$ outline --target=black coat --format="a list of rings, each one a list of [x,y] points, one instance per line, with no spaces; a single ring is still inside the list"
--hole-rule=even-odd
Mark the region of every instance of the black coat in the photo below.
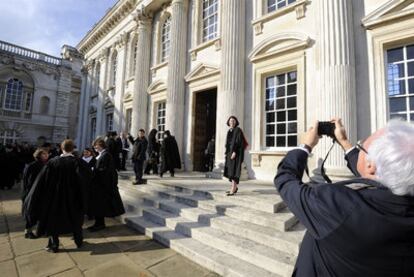
[[[26,168],[23,175],[23,180],[22,197],[22,201],[24,201],[35,181],[40,172],[45,165],[46,164],[41,161],[32,161]]]
[[[89,185],[91,173],[84,163],[77,158],[72,156],[56,157],[50,160],[45,167],[43,167],[25,200],[23,209],[25,218],[29,225],[34,225],[38,220],[37,231],[38,235],[57,235],[79,231],[83,223],[83,216],[87,207],[87,189]]]
[[[161,162],[161,172],[163,173],[169,170],[173,170],[177,168],[180,169],[181,167],[181,161],[178,146],[174,136],[168,136],[162,141],[161,150],[160,148],[162,161]]]
[[[308,154],[303,150],[297,149],[289,152],[279,165],[277,174],[274,181],[275,185],[289,208],[307,229],[296,264],[294,276],[376,276],[414,276],[414,197],[408,196],[397,196],[379,183],[372,180],[362,178],[330,184],[318,184],[310,186],[301,182],[307,161]],[[347,155],[348,167],[355,171],[357,158],[359,150],[354,149]],[[351,189],[346,185],[365,184],[371,188]]]
[[[92,215],[98,217],[114,217],[125,213],[122,201],[118,189],[118,175],[116,171],[113,159],[110,153],[105,150],[97,160],[97,161],[93,176],[91,192],[88,215]]]
[[[242,163],[244,159],[244,138],[242,130],[238,127],[229,130],[227,134],[226,140],[225,153],[225,157],[224,176],[230,179],[240,178],[241,173],[241,169]],[[236,158],[232,160],[231,156],[234,151],[236,154]]]
[[[146,138],[145,137],[141,138],[134,139],[132,136],[128,136],[129,140],[133,143],[133,149],[132,158],[131,156],[132,161],[140,161],[142,162],[146,160],[146,153],[148,145],[148,142]]]

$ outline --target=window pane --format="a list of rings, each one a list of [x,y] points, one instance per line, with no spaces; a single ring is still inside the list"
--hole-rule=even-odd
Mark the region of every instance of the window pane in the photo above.
[[[284,124],[277,124],[277,134],[286,134],[286,124],[282,123]]]
[[[289,85],[287,88],[287,93],[288,97],[290,95],[296,95],[296,91],[297,87],[296,84],[292,84],[294,85]]]
[[[277,90],[277,97],[281,97],[285,96],[285,88],[283,85],[282,87],[278,87]]]
[[[288,136],[288,146],[296,146],[298,145],[297,140],[297,136]]]
[[[270,100],[275,98],[275,89],[273,88],[269,88],[271,89],[267,89],[266,92],[266,99]]]
[[[407,120],[407,116],[404,114],[391,114],[390,117],[390,119],[401,119],[405,121]]]
[[[401,94],[405,94],[405,81],[403,80],[397,81],[399,80],[389,80],[388,87],[388,92],[389,96],[399,95]]]
[[[407,69],[408,73],[407,76],[414,76],[414,62],[408,62],[407,65]]]
[[[411,46],[407,46],[407,58],[410,59],[414,59],[414,45],[409,45]]]
[[[403,59],[403,48],[401,47],[399,48],[391,49],[387,51],[388,64],[389,63],[396,62],[404,60]]]
[[[285,84],[285,74],[281,75],[278,75],[277,78],[277,85],[281,85]]]
[[[410,116],[410,121],[413,122],[414,120],[414,113],[411,113]]]
[[[296,82],[296,77],[297,79],[296,72],[289,72],[288,75],[288,81],[289,83],[294,82]]]
[[[390,107],[390,112],[394,112],[405,111],[407,110],[406,103],[406,98],[404,97],[400,97],[398,98],[391,98],[389,99]]]
[[[286,146],[286,138],[284,137],[277,137],[276,142],[277,140],[277,145],[278,147],[282,147]]]
[[[408,86],[408,92],[409,94],[413,94],[414,92],[414,79],[410,79],[409,78],[408,83],[409,88]]]
[[[297,124],[295,123],[289,123],[288,126],[288,133],[297,133]]]
[[[273,112],[269,113],[267,113],[266,118],[266,122],[268,123],[275,122],[275,113]]]
[[[282,112],[277,112],[277,121],[279,122],[286,121],[286,112],[284,111],[280,111]]]
[[[271,135],[275,134],[275,125],[273,124],[268,124],[266,127],[266,135]]]
[[[276,109],[278,110],[286,108],[285,107],[285,99],[277,99],[276,105]]]
[[[295,110],[291,110],[289,111],[288,112],[288,120],[291,121],[297,120],[297,111]]]
[[[274,147],[275,145],[275,141],[274,137],[266,137],[266,147]]]
[[[269,111],[274,110],[274,101],[272,100],[268,100],[270,101],[266,101],[266,111]]]
[[[287,108],[295,108],[296,106],[296,97],[291,97],[287,98]]]
[[[267,78],[266,79],[266,86],[267,88],[272,87],[274,87],[275,83],[274,85],[274,77],[269,77]]]
[[[414,111],[414,97],[410,97],[410,111]]]

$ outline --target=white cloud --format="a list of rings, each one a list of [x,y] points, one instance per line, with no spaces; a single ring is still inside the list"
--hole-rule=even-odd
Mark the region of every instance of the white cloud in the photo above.
[[[56,56],[60,56],[60,48],[65,44],[75,46],[91,28],[104,14],[107,9],[114,5],[116,0],[22,0],[3,1],[0,1],[0,40],[7,41],[22,46]]]

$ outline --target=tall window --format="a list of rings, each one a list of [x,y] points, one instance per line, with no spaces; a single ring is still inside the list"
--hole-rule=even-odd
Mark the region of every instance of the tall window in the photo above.
[[[163,134],[165,130],[165,126],[166,110],[166,102],[159,102],[157,105],[157,109],[156,128],[158,131],[157,135],[159,140],[162,140],[163,138]]]
[[[96,117],[92,117],[91,120],[91,134],[90,141],[93,142],[95,140],[96,136],[96,121],[97,123]]]
[[[133,48],[132,46],[133,53],[132,51],[133,55],[132,53],[133,57],[132,62],[130,69],[130,73],[131,72],[130,76],[133,76],[135,74],[135,70],[137,58],[137,53],[138,47],[137,40],[134,40],[133,43]]]
[[[115,88],[116,84],[117,67],[117,54],[116,50],[113,54],[112,59],[112,84]]]
[[[131,132],[132,120],[132,109],[127,109],[126,112],[126,127],[128,132]]]
[[[269,13],[280,9],[294,2],[296,2],[296,0],[267,0],[267,12]]]
[[[270,76],[266,78],[265,105],[265,143],[266,147],[289,147],[297,145],[297,72],[292,70],[291,72]]]
[[[23,83],[17,79],[10,79],[7,84],[5,99],[4,107],[7,109],[14,110],[21,110],[22,108],[23,96]]]
[[[100,81],[100,73],[101,67],[99,62],[96,66],[95,81],[96,82],[95,85],[95,94],[98,94],[99,93]]]
[[[387,50],[387,64],[388,86],[388,92],[389,114],[390,119],[395,118],[401,118],[407,121],[414,121],[414,44]]]
[[[106,131],[112,131],[113,129],[113,113],[110,113],[106,114]]]
[[[44,96],[42,98],[41,96],[40,103],[40,114],[47,115],[49,112],[50,99],[48,97]]]
[[[170,47],[170,33],[171,21],[171,17],[168,17],[164,22],[162,26],[161,45],[161,62],[162,62],[166,61],[169,55]]]
[[[203,42],[204,42],[208,41],[217,37],[218,25],[218,0],[203,0]]]

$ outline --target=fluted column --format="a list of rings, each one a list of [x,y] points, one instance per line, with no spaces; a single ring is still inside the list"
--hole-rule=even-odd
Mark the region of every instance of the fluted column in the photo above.
[[[79,131],[80,132],[78,144],[78,148],[81,149],[85,148],[86,146],[90,146],[90,141],[88,141],[88,134],[87,129],[89,121],[89,114],[90,98],[93,88],[94,80],[93,82],[94,71],[95,65],[93,61],[86,66],[85,71],[85,80],[86,78],[85,90],[82,94],[82,98],[81,99],[82,103],[82,107],[81,116],[79,122],[80,126]]]
[[[356,119],[355,72],[354,50],[352,16],[352,1],[344,0],[319,0],[319,6],[318,10],[320,14],[319,31],[320,63],[319,80],[320,88],[315,92],[318,96],[315,105],[317,113],[317,119],[325,121],[330,119],[335,116],[341,117],[346,128],[351,141],[355,141],[357,128],[356,123]],[[344,153],[338,145],[331,153],[326,165],[327,173],[334,177],[346,176],[349,172],[346,168],[344,160]],[[322,139],[317,148],[317,158],[324,158],[328,150],[332,143],[331,139]]]
[[[226,0],[221,2],[222,8],[221,24],[222,28],[221,41],[221,74],[220,85],[217,96],[217,114],[216,137],[216,170],[222,170],[224,163],[224,151],[226,136],[228,129],[226,121],[230,115],[234,115],[239,119],[241,128],[243,128],[244,106],[245,57],[245,0]]]
[[[108,76],[108,60],[109,48],[104,48],[101,52],[99,57],[100,61],[100,78],[98,86],[98,95],[97,112],[96,135],[98,136],[106,134],[105,125],[105,114],[104,109],[106,94],[106,87]]]
[[[132,118],[131,133],[136,137],[139,129],[143,128],[145,129],[147,125],[147,106],[148,98],[147,89],[149,85],[150,75],[150,65],[151,33],[151,25],[152,19],[150,16],[146,15],[139,9],[134,15],[138,25],[137,57],[135,67],[134,90],[132,113]]]
[[[88,91],[88,87],[90,83],[90,78],[86,66],[84,66],[81,71],[82,75],[82,84],[80,97],[78,121],[76,140],[76,144],[79,149],[83,149],[84,147],[84,133],[82,132],[85,119],[87,116],[84,111],[87,104],[86,101],[86,95]]]
[[[184,115],[185,85],[186,57],[187,35],[187,22],[188,0],[173,0],[171,4],[171,30],[170,51],[168,61],[167,95],[166,112],[166,130],[170,130],[172,135],[175,136],[182,157],[183,155],[184,120]]]
[[[114,115],[113,130],[118,132],[122,131],[123,109],[123,99],[124,89],[126,64],[127,52],[127,44],[129,36],[127,32],[120,35],[120,36],[116,44],[117,54],[117,62],[118,60],[117,69],[117,73],[115,83],[115,87],[114,104],[115,108],[114,111]]]

